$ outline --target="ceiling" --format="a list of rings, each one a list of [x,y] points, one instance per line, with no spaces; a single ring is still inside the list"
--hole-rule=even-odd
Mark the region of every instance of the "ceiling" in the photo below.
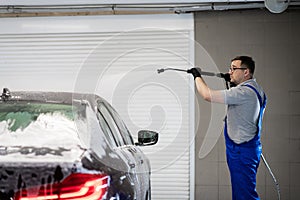
[[[300,0],[179,0],[120,0],[54,0],[50,1],[36,0],[0,0],[0,17],[8,17],[13,16],[17,17],[22,16],[28,16],[71,15],[106,15],[129,14],[144,14],[179,13],[185,13],[205,11],[235,10],[248,9],[262,9],[266,8],[273,13],[281,13],[288,9],[298,9],[300,6]]]

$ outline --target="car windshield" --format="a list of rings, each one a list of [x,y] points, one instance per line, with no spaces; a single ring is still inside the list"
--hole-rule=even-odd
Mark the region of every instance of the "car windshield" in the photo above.
[[[44,103],[19,103],[6,102],[0,104],[0,146],[22,146],[45,147],[64,147],[78,145],[80,144],[74,119],[74,113],[71,105]]]

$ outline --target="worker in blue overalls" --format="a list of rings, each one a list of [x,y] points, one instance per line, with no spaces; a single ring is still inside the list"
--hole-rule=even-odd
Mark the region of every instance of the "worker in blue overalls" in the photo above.
[[[231,60],[231,65],[229,69],[230,82],[236,85],[228,90],[213,90],[208,87],[201,76],[201,68],[193,68],[188,70],[194,77],[197,90],[204,99],[210,102],[224,103],[228,106],[225,121],[224,133],[225,137],[227,162],[230,173],[232,189],[232,200],[255,200],[260,199],[256,190],[256,176],[262,150],[260,139],[262,118],[266,102],[266,97],[262,89],[253,77],[255,67],[255,63],[251,57],[247,56],[239,56]]]

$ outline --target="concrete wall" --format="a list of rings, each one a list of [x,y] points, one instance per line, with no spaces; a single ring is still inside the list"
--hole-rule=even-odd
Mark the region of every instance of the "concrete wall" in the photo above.
[[[268,97],[267,109],[265,114],[262,139],[263,145],[263,152],[280,184],[282,200],[296,200],[300,199],[300,85],[300,65],[299,61],[300,55],[300,11],[293,10],[280,14],[272,14],[265,10],[250,10],[244,11],[199,12],[195,14],[195,25],[196,41],[203,46],[222,71],[226,72],[230,63],[230,59],[238,55],[246,54],[252,56],[256,62],[256,69],[255,76],[264,89]],[[196,138],[196,171],[195,175],[196,183],[195,199],[208,200],[231,200],[231,189],[225,154],[224,138],[222,134],[213,150],[203,159],[199,159],[198,153],[206,131],[206,125],[209,119],[203,116],[209,115],[208,103],[204,102],[201,98],[197,96],[201,108],[201,117],[200,126]],[[261,162],[258,174],[258,191],[261,198],[270,200],[277,199],[277,193],[272,180],[266,169],[265,165]],[[196,50],[196,65],[201,62],[197,57]]]

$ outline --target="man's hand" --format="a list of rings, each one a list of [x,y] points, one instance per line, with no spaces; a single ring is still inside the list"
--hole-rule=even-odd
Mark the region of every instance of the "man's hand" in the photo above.
[[[198,76],[199,77],[201,78],[201,69],[197,67],[198,68],[192,68],[187,70],[187,73],[191,73],[194,77],[195,80]]]

